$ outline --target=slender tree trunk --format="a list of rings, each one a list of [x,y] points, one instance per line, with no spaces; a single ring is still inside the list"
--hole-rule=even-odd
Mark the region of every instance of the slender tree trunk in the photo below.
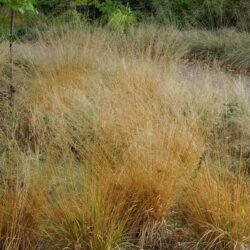
[[[14,27],[15,11],[13,10],[11,10],[10,15],[10,26],[9,43],[9,54],[10,72],[10,101],[13,102],[14,92],[15,94],[15,88],[13,84],[13,50],[14,32]]]

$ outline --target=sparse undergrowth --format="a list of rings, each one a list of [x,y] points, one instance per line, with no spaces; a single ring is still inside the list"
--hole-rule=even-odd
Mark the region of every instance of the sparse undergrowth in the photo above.
[[[120,35],[97,28],[74,29],[65,26],[53,27],[39,35],[37,41],[16,44],[15,61],[15,82],[19,86],[11,112],[0,98],[1,115],[0,136],[0,249],[138,249],[248,249],[250,242],[250,223],[249,219],[250,197],[248,169],[250,153],[249,100],[246,91],[235,85],[231,77],[222,74],[218,84],[210,74],[198,74],[192,80],[181,73],[180,59],[187,53],[188,48],[183,41],[180,32],[173,28],[158,31],[152,26],[132,30],[128,33]],[[3,57],[0,58],[1,82],[7,83],[5,44],[0,44]]]

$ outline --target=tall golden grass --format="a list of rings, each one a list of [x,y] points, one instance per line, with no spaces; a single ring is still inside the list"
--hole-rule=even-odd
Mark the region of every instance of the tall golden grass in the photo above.
[[[159,31],[152,26],[131,31],[127,34],[117,34],[97,28],[75,28],[65,26],[48,28],[35,42],[16,45],[15,64],[15,82],[18,87],[14,107],[4,115],[0,129],[0,164],[1,168],[0,201],[0,249],[108,249],[180,249],[184,246],[188,249],[248,249],[250,241],[250,226],[249,215],[250,201],[249,178],[247,172],[249,152],[249,101],[246,90],[235,84],[234,79],[221,73],[216,78],[208,71],[200,72],[183,66],[180,60],[187,51],[179,32],[172,28]],[[176,233],[180,227],[186,236],[168,238],[169,231]],[[7,64],[5,53],[0,62],[2,73]],[[7,81],[3,73],[2,81]],[[186,71],[191,72],[193,76],[189,76]],[[0,44],[0,50],[6,45]]]

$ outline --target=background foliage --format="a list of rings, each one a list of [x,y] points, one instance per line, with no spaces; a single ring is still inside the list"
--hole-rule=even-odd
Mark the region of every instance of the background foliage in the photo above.
[[[172,23],[180,27],[218,28],[225,27],[235,27],[239,29],[250,30],[250,1],[246,0],[37,0],[37,7],[41,16],[43,15],[50,18],[53,17],[57,17],[65,14],[70,21],[71,13],[74,20],[83,17],[91,21],[97,21],[108,25],[113,28],[123,29],[127,26],[131,25],[139,21],[149,21],[163,24]],[[0,16],[3,12],[2,10],[3,5],[0,0]],[[75,17],[77,13],[80,17]],[[23,1],[16,1],[17,3]],[[1,0],[5,1],[9,0]]]
[[[113,15],[121,12],[126,15],[131,16],[131,9],[138,20],[151,19],[161,23],[172,22],[180,26],[188,25],[189,26],[197,26],[213,28],[213,27],[230,26],[236,26],[240,28],[249,28],[250,14],[250,1],[246,0],[76,0],[72,1],[54,0],[38,0],[38,7],[43,13],[55,15],[60,14],[66,10],[74,8],[91,19],[95,19]]]

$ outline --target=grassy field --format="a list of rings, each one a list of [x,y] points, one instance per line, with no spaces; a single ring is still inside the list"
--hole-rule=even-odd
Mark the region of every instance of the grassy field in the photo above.
[[[249,183],[250,161],[250,115],[249,94],[243,86],[237,85],[232,77],[225,74],[216,82],[209,71],[191,79],[181,73],[182,58],[188,54],[190,49],[181,32],[171,27],[160,30],[152,26],[140,27],[121,35],[99,28],[87,27],[79,29],[66,26],[49,28],[46,32],[39,33],[35,41],[18,42],[15,46],[15,57],[14,80],[17,90],[14,103],[11,107],[3,97],[0,101],[0,249],[73,249],[77,250],[146,249],[219,249],[246,250],[250,248],[250,188]],[[8,63],[7,44],[0,43],[0,78],[2,89],[8,85]],[[239,53],[234,55],[227,52],[233,62],[238,60]],[[210,44],[218,43],[214,36]],[[221,43],[221,50],[228,50]],[[190,39],[196,35],[190,32]],[[242,67],[248,67],[242,60]]]
[[[200,64],[212,65],[216,64],[223,68],[225,71],[240,73],[250,75],[250,34],[246,31],[240,31],[235,28],[202,29],[192,28],[181,29],[174,25],[170,26],[157,25],[154,23],[139,23],[141,24],[132,25],[126,29],[117,27],[113,29],[107,25],[103,28],[109,33],[112,32],[116,32],[115,36],[121,38],[122,34],[118,33],[126,33],[129,37],[133,37],[137,30],[143,30],[149,34],[144,34],[145,39],[148,39],[148,43],[151,43],[150,46],[154,46],[155,39],[161,40],[162,43],[165,43],[165,39],[168,39],[166,33],[170,30],[170,35],[174,33],[177,41],[182,44],[185,49],[179,56],[186,60]],[[39,40],[37,30],[38,28],[43,34],[48,26],[56,26],[61,23],[66,23],[62,16],[60,16],[51,20],[44,20],[39,22],[35,20],[25,24],[20,18],[16,20],[17,25],[16,34],[17,40],[21,41],[24,43]],[[69,16],[68,26],[79,26],[81,31],[83,26],[93,30],[93,25],[85,20],[83,20],[77,15],[78,19],[74,20],[73,16]],[[8,33],[7,30],[2,33],[2,40],[8,38]],[[0,31],[0,43],[1,41],[1,29]],[[161,53],[159,50],[158,52],[159,56]]]

